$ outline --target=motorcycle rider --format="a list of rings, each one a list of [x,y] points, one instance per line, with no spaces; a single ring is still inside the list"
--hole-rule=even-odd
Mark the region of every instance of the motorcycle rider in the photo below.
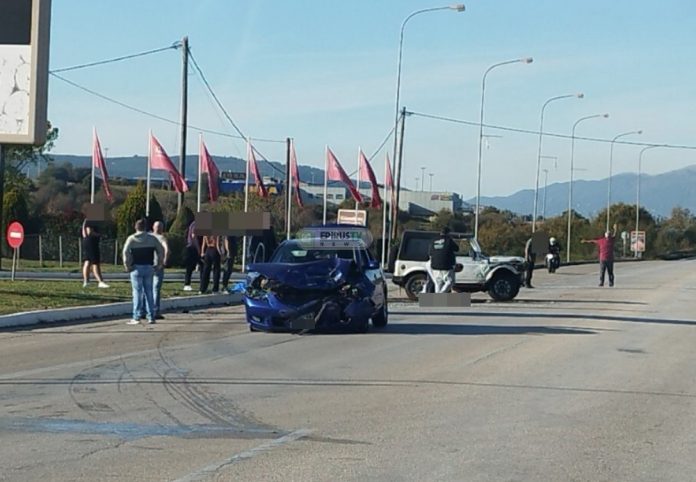
[[[554,270],[560,266],[560,256],[561,246],[559,242],[557,241],[555,237],[551,237],[549,240],[548,250],[548,254],[552,256],[550,258],[548,261],[549,266],[554,260],[556,263]]]

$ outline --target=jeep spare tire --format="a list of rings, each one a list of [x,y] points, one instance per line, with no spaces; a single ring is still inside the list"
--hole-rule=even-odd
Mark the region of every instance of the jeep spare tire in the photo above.
[[[414,301],[418,301],[418,296],[422,291],[424,286],[427,282],[427,273],[415,273],[410,275],[404,285],[405,290],[407,295],[410,300]]]
[[[511,273],[506,271],[507,272],[502,272],[495,275],[488,285],[488,293],[491,298],[496,301],[507,301],[511,300],[519,293],[520,283],[518,279]]]

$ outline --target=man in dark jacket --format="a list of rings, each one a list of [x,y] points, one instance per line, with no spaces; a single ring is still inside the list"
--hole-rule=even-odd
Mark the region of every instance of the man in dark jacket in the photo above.
[[[432,273],[433,282],[435,286],[435,293],[445,293],[450,291],[454,282],[454,271],[456,263],[456,253],[459,249],[457,244],[449,236],[450,230],[447,226],[440,231],[440,236],[433,241],[429,250],[430,260],[430,266]]]

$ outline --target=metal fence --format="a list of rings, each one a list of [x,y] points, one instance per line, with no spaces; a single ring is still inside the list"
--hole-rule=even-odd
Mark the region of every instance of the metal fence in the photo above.
[[[19,251],[20,260],[28,260],[42,262],[56,262],[62,267],[63,263],[82,263],[83,259],[82,246],[82,238],[77,236],[58,236],[36,235],[27,235]],[[122,246],[117,239],[102,237],[100,241],[101,264],[112,264],[117,265],[122,262],[121,252]]]

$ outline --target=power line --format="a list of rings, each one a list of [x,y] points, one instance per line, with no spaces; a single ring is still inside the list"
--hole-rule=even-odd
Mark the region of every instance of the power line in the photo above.
[[[115,104],[127,109],[152,118],[177,126],[181,125],[180,121],[173,120],[141,109],[95,91],[70,80],[51,71],[50,75],[72,86],[89,94],[111,103]],[[245,138],[231,134],[200,127],[194,125],[188,124],[188,129],[195,130],[211,134],[230,138],[246,140]],[[257,142],[272,142],[276,143],[285,141],[251,138]]]
[[[190,47],[188,54],[191,61],[201,80],[206,88],[221,111],[239,135],[243,138],[245,138],[244,134],[231,117],[215,93],[200,67],[196,61],[192,53]],[[281,170],[274,165],[259,151],[252,145],[252,149],[258,154],[261,159],[266,161],[271,168],[285,177],[285,172]],[[267,142],[280,142],[285,143],[285,141],[277,141],[267,140]]]
[[[74,66],[51,70],[50,73],[59,73],[76,70],[112,63],[149,55],[173,49],[177,49],[181,47],[181,42],[178,41],[169,46],[137,53],[109,59],[76,65]]]
[[[487,128],[526,134],[531,134],[538,136],[540,133],[539,131],[517,128],[488,124],[481,124],[477,122],[469,121],[442,116],[435,115],[416,112],[407,112],[407,115],[411,115],[438,120],[466,125],[478,127],[482,125]],[[696,146],[668,144],[654,143],[656,142],[649,143],[629,141],[614,141],[610,139],[574,136],[575,140],[582,140],[594,142],[623,144],[637,146],[653,146],[658,145],[665,148],[679,149],[696,150]],[[569,135],[545,132],[541,133],[545,136],[567,139],[572,139],[573,137]]]

